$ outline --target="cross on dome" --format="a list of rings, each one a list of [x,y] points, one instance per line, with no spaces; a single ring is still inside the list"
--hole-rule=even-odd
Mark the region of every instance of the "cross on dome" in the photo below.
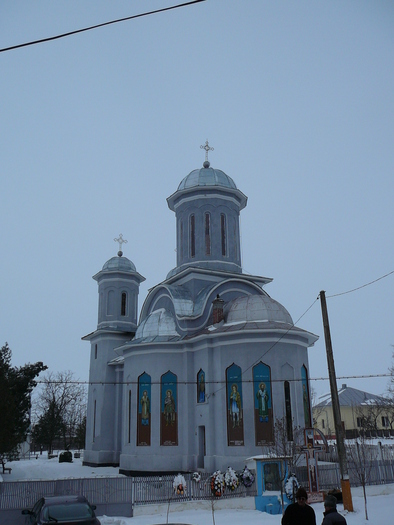
[[[122,257],[121,256],[123,255],[122,248],[122,244],[128,242],[127,240],[123,239],[123,235],[121,232],[119,235],[119,238],[114,238],[114,241],[119,243],[119,247],[118,256]]]
[[[208,167],[209,167],[208,154],[209,151],[213,151],[214,149],[214,148],[209,146],[209,143],[207,139],[205,145],[200,145],[200,148],[205,150],[205,159],[204,166],[205,168],[205,163],[208,163]]]

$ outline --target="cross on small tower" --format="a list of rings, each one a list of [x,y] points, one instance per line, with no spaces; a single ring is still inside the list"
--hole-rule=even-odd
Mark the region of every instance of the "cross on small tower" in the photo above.
[[[127,243],[128,241],[124,239],[122,233],[120,233],[119,236],[119,238],[114,238],[114,241],[119,243],[119,247],[118,256],[120,256],[120,258],[123,254],[122,249],[122,245],[123,243]]]
[[[208,153],[211,149],[212,152],[214,149],[214,148],[209,146],[208,140],[207,139],[205,145],[201,145],[200,148],[205,150],[205,161],[208,162]]]

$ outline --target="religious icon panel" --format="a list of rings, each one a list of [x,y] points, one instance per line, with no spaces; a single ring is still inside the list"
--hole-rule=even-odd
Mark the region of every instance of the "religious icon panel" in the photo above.
[[[169,371],[161,377],[161,421],[160,444],[166,446],[174,446],[178,444],[178,430],[177,407],[177,376]]]
[[[260,362],[253,369],[254,401],[255,445],[258,446],[262,446],[262,445],[273,442],[273,412],[272,403],[271,376],[270,367]]]
[[[242,384],[242,373],[241,368],[234,364],[227,369],[226,374],[227,407],[227,424],[228,446],[237,446],[244,445],[243,413]]]
[[[137,427],[137,446],[150,446],[151,442],[151,377],[144,372],[138,379],[138,404]]]

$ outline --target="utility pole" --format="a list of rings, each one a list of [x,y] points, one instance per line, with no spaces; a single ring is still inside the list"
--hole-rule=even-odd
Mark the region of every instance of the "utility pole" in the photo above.
[[[353,507],[346,455],[344,430],[342,426],[339,400],[334,362],[329,323],[326,300],[325,291],[320,291],[320,297],[324,331],[327,359],[331,396],[334,421],[341,478],[341,486],[344,508],[346,510],[353,512]]]

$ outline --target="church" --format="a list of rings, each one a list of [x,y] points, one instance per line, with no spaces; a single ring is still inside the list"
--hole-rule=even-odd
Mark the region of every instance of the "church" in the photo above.
[[[308,350],[319,337],[294,325],[290,313],[264,290],[273,279],[242,273],[239,217],[248,199],[225,172],[211,167],[208,157],[209,145],[207,140],[203,167],[190,172],[167,199],[168,208],[175,213],[177,265],[168,272],[166,279],[149,290],[137,321],[139,286],[145,279],[122,251],[123,235],[118,238],[120,249],[93,278],[98,284],[98,321],[97,330],[81,338],[90,342],[90,368],[84,464],[92,466],[115,465],[124,474],[225,470],[229,466],[238,469],[244,468],[246,458],[262,453],[262,446],[272,443],[275,418],[284,418],[290,436],[293,426],[311,427]]]

